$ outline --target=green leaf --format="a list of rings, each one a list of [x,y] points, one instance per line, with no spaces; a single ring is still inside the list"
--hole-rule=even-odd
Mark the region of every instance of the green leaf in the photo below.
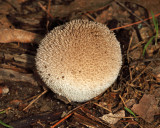
[[[158,34],[159,34],[158,31],[158,22],[157,20],[157,24],[155,28],[156,30],[155,43],[156,44],[157,44]]]
[[[135,120],[138,120],[135,114],[134,115],[134,111],[133,113],[129,108],[125,107],[123,108],[137,119]]]
[[[158,34],[158,22],[157,17],[156,19],[152,10],[151,12],[153,21],[156,34],[155,37],[155,44],[157,44],[157,40],[158,36],[159,32]]]
[[[8,128],[14,128],[12,126],[8,125],[1,121],[0,120],[0,124]]]
[[[6,111],[0,111],[0,114],[6,113]]]
[[[157,24],[157,20],[154,15],[153,11],[151,11],[151,13],[153,21],[155,28],[156,29]]]
[[[143,57],[148,46],[152,41],[155,37],[156,36],[152,36],[145,46],[144,45],[143,53]]]

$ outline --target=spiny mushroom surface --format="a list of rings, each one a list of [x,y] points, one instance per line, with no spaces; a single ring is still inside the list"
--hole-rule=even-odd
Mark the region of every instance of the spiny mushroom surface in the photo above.
[[[115,36],[105,25],[91,21],[85,20],[73,20],[63,25],[56,27],[50,32],[46,36],[41,42],[37,51],[36,60],[37,71],[40,75],[42,79],[51,90],[56,93],[67,98],[72,101],[83,102],[91,99],[104,92],[107,88],[111,86],[116,79],[120,70],[122,62],[122,57],[121,52],[120,45]]]

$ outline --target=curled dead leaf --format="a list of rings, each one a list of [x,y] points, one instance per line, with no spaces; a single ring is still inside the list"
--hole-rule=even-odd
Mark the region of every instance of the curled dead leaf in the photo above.
[[[114,124],[118,122],[121,118],[125,117],[125,111],[123,110],[120,111],[114,114],[112,113],[106,114],[101,117],[100,118],[106,122],[110,124]]]

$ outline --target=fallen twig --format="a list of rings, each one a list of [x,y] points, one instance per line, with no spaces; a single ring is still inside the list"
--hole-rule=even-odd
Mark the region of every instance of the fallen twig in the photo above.
[[[139,24],[145,21],[152,19],[154,17],[150,17],[143,20],[144,21],[139,21],[126,25],[119,27],[110,29],[113,30],[111,31],[116,30],[128,27],[138,24]],[[159,13],[154,16],[157,17],[160,15],[160,13]]]
[[[43,95],[48,91],[46,90],[45,90],[33,100],[30,102],[28,106],[23,109],[24,112],[26,110],[34,103]]]
[[[144,20],[138,16],[136,15],[128,8],[123,4],[120,2],[116,0],[114,0],[114,1],[124,8],[130,13],[140,20],[141,21],[145,23],[148,27],[152,29],[152,27]]]
[[[39,1],[38,3],[41,8],[49,15],[46,16],[50,16],[53,20],[53,16],[52,16],[49,11],[50,9],[50,0],[48,4],[48,9],[46,9]]]
[[[88,127],[96,128],[99,127],[99,128],[103,127],[99,122],[95,121],[93,121],[93,119],[88,118],[76,112],[74,114],[74,119],[80,123]]]
[[[110,112],[113,112],[111,110],[97,103],[93,103],[96,105]]]
[[[135,77],[135,78],[128,84],[132,86],[135,81],[147,70],[145,69],[149,69],[148,68],[151,63],[151,61],[143,70],[140,74]]]
[[[71,116],[73,113],[71,113],[69,114],[63,118],[55,124],[49,128],[54,128],[62,122]]]
[[[19,29],[0,29],[0,43],[4,43],[17,42],[28,43],[32,43],[34,42],[39,43],[42,38],[40,35],[34,33]]]
[[[121,95],[118,96],[121,98],[121,99],[125,107],[127,107]]]

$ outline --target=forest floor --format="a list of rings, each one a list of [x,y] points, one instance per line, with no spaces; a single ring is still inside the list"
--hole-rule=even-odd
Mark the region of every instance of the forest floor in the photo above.
[[[160,8],[160,1],[156,0],[136,0],[127,2],[127,0],[57,0],[0,0],[0,127],[29,128],[47,128],[52,127],[67,128],[160,128],[160,49],[160,37],[158,31],[159,27],[155,28],[155,24],[160,23]],[[121,45],[123,60],[123,65],[118,77],[114,84],[101,95],[85,103],[66,103],[61,97],[57,97],[53,92],[44,88],[44,84],[41,81],[36,72],[35,61],[36,50],[39,42],[45,35],[47,33],[55,27],[74,19],[86,19],[106,24],[115,34]],[[155,17],[155,21],[151,13],[151,9]],[[144,48],[146,48],[144,53],[143,55]]]

